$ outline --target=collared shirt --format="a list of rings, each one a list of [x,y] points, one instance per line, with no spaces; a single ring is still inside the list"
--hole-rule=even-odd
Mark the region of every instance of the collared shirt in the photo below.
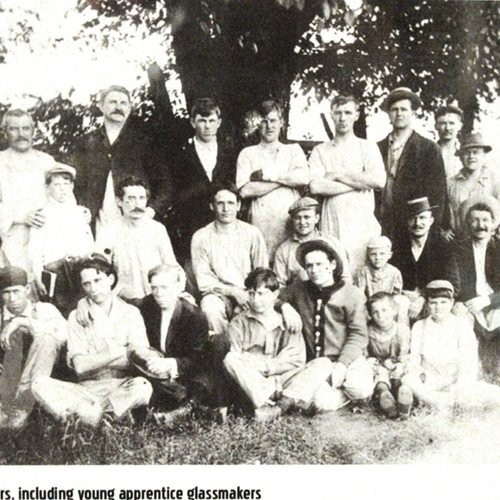
[[[206,143],[201,141],[195,136],[193,140],[196,152],[205,171],[209,180],[212,181],[213,179],[213,172],[215,168],[217,162],[218,146],[217,141],[213,141]]]
[[[166,264],[180,267],[175,258],[169,237],[165,228],[162,224],[145,216],[138,225],[133,225],[123,217],[109,225],[98,234],[96,248],[104,254],[111,254],[113,264],[116,266],[118,274],[117,292],[123,297],[131,299],[144,297],[149,294],[151,290],[147,276],[148,272],[154,267],[161,264]]]
[[[480,242],[473,241],[473,250],[474,260],[476,275],[476,293],[481,296],[487,296],[494,292],[488,283],[486,278],[485,269],[486,253],[488,241],[484,240]]]
[[[462,164],[458,155],[457,154],[460,148],[460,144],[458,140],[455,140],[451,146],[452,147],[445,147],[439,142],[437,143],[440,148],[442,153],[445,170],[446,179],[450,179],[456,175],[462,168]]]
[[[232,320],[228,328],[228,333],[231,344],[231,351],[241,353],[247,353],[265,358],[268,366],[268,375],[277,375],[304,365],[306,358],[305,342],[302,335],[292,334],[287,333],[283,324],[281,316],[273,311],[271,324],[266,326],[261,321],[252,311],[241,313]]]
[[[54,165],[54,159],[45,153],[32,149],[24,153],[17,152],[11,149],[0,152],[0,233],[2,240],[2,252],[4,260],[4,265],[13,265],[29,270],[29,262],[27,254],[30,228],[21,222],[28,213],[44,207],[47,201],[45,187],[45,172]]]
[[[126,303],[118,297],[113,297],[110,310],[108,314],[99,306],[87,298],[82,299],[89,310],[92,320],[87,326],[83,326],[76,320],[76,310],[71,313],[68,320],[68,363],[72,367],[74,357],[80,355],[92,355],[107,352],[114,348],[131,344],[139,346],[149,346],[144,322],[138,309]],[[117,370],[104,367],[92,374],[91,379],[111,378],[116,375]]]
[[[50,197],[44,209],[46,221],[42,228],[31,228],[28,251],[35,275],[40,275],[44,265],[69,256],[82,256],[91,252],[94,246],[93,236],[85,215],[84,208],[76,205],[75,201],[71,200],[65,203],[59,203]]]
[[[480,171],[479,175],[468,176],[465,169],[460,170],[455,176],[448,180],[448,197],[450,206],[451,220],[450,220],[452,229],[459,233],[460,235],[464,235],[465,229],[463,226],[463,219],[464,215],[461,210],[463,203],[473,196],[480,195],[488,195],[500,200],[500,180],[494,172],[487,166],[483,166]]]
[[[368,346],[368,352],[369,356],[382,360],[392,358],[402,362],[409,353],[410,345],[410,331],[407,325],[394,321],[392,327],[387,331],[382,331],[373,324],[368,324],[368,335],[369,339]]]
[[[263,236],[258,228],[237,219],[233,224],[220,230],[213,222],[202,228],[193,235],[191,247],[192,263],[199,290],[203,295],[216,291],[221,286],[229,285],[244,289],[244,282],[249,273],[257,267],[268,267],[267,251]]]
[[[35,303],[29,302],[26,308],[21,314],[15,315],[9,311],[6,307],[3,308],[2,321],[2,329],[16,317],[28,318],[32,326],[31,332],[34,337],[46,335],[50,335],[61,342],[65,342],[68,336],[67,329],[67,323],[57,308],[53,304],[40,302]]]
[[[415,260],[417,263],[422,253],[428,238],[429,234],[428,232],[423,239],[419,239],[417,244],[417,242],[412,237],[411,242],[411,251],[413,256]]]
[[[285,286],[297,281],[307,280],[308,278],[306,271],[299,263],[296,258],[296,251],[302,242],[314,239],[321,238],[328,240],[336,250],[342,260],[343,268],[342,280],[350,283],[352,279],[348,257],[343,247],[338,239],[332,236],[325,237],[322,233],[315,229],[310,235],[303,239],[301,239],[295,234],[291,237],[285,240],[278,248],[275,254],[273,268],[277,276],[280,286]]]
[[[355,277],[354,284],[364,292],[367,297],[370,297],[376,293],[380,292],[384,292],[392,294],[400,294],[403,288],[403,281],[401,272],[397,268],[390,264],[386,264],[382,269],[375,270],[367,264],[361,268]]]

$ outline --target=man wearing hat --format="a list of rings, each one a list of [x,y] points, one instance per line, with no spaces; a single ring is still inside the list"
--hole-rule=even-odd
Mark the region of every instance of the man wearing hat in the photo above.
[[[75,373],[79,383],[65,382],[46,376],[37,377],[32,384],[33,395],[43,408],[57,418],[64,420],[74,414],[88,425],[96,426],[105,413],[120,419],[130,410],[148,404],[152,393],[152,388],[149,382],[141,377],[133,377],[128,351],[149,345],[144,322],[138,309],[126,303],[112,292],[117,280],[116,271],[104,256],[93,253],[91,257],[81,262],[79,269],[81,284],[85,295],[78,307],[80,320],[77,320],[77,309],[71,313],[68,322],[68,363]],[[86,317],[83,325],[81,316]]]
[[[322,238],[326,239],[334,246],[341,257],[344,271],[342,277],[346,281],[351,282],[351,275],[349,263],[347,255],[340,242],[334,236],[326,237],[317,230],[317,225],[320,219],[319,210],[319,202],[313,198],[309,197],[302,197],[294,202],[290,207],[288,211],[292,222],[293,230],[293,235],[281,243],[276,252],[274,259],[274,270],[277,276],[280,286],[288,285],[296,281],[307,279],[307,274],[304,269],[296,260],[296,250],[301,243],[308,240]]]
[[[371,396],[373,385],[371,368],[363,354],[368,342],[365,298],[361,290],[342,280],[342,262],[335,248],[327,241],[319,239],[302,242],[297,250],[297,260],[307,273],[308,280],[295,283],[281,290],[280,297],[298,311],[303,321],[303,334],[306,346],[307,361],[326,357],[331,363],[331,377],[315,394],[313,402],[317,410],[335,410],[350,400],[362,400]]]
[[[66,322],[55,306],[47,303],[33,303],[30,299],[30,290],[26,270],[14,267],[0,268],[0,289],[2,296],[2,320],[0,338],[0,349],[4,352],[3,367],[0,377],[0,427],[18,428],[24,425],[34,404],[31,388],[33,380],[37,377],[50,375],[61,349],[66,342],[67,334]]]
[[[492,235],[500,220],[500,210],[498,202],[495,198],[484,196],[476,196],[467,201],[464,206],[465,214],[465,222],[469,235],[467,239],[456,243],[455,253],[458,266],[460,281],[460,290],[458,296],[458,300],[464,303],[468,310],[475,317],[475,330],[480,336],[480,354],[484,367],[496,373],[500,372],[499,368],[500,344],[496,335],[500,330],[500,246]]]
[[[422,293],[428,283],[435,279],[444,279],[448,280],[458,287],[458,273],[453,253],[451,247],[433,227],[435,221],[434,216],[435,206],[431,206],[427,197],[422,197],[407,201],[406,208],[407,229],[395,250],[391,263],[400,270],[403,278],[403,289],[412,303],[410,307],[410,319],[416,319],[424,304]]]
[[[435,113],[435,127],[438,133],[439,139],[437,143],[442,153],[445,170],[446,180],[456,175],[461,168],[461,164],[457,154],[460,149],[460,143],[458,139],[458,135],[462,129],[463,119],[463,113],[461,109],[453,105],[446,105],[437,109]]]
[[[456,236],[460,239],[467,237],[467,229],[464,225],[463,212],[461,208],[464,202],[475,196],[492,196],[500,200],[500,180],[493,170],[486,165],[486,156],[492,149],[490,145],[486,143],[482,135],[478,133],[473,133],[466,137],[459,151],[460,157],[463,167],[455,176],[448,180],[448,197],[450,216],[449,228],[451,232],[450,236],[454,237]]]
[[[29,265],[27,251],[30,229],[42,227],[45,222],[45,217],[42,209],[46,202],[46,195],[44,187],[44,176],[46,171],[53,166],[54,160],[51,156],[33,148],[33,140],[35,128],[33,120],[27,112],[19,109],[9,109],[3,117],[2,126],[9,145],[8,149],[0,152],[0,236],[2,240],[2,258],[5,265],[15,265],[29,270]]]
[[[414,130],[415,111],[422,105],[419,96],[407,88],[401,87],[391,91],[381,107],[388,114],[393,130],[385,139],[378,143],[381,152],[386,166],[387,180],[381,199],[380,208],[380,217],[383,231],[393,242],[396,247],[398,242],[405,233],[406,225],[405,215],[406,203],[410,200],[426,196],[432,205],[437,207],[434,212],[435,225],[440,229],[442,216],[446,199],[446,180],[443,160],[439,147],[432,141],[423,137]]]
[[[359,118],[360,103],[353,95],[337,95],[331,103],[332,118],[335,124],[335,138],[331,141],[316,146],[310,154],[310,192],[314,195],[322,195],[323,201],[320,228],[324,235],[337,237],[348,253],[352,271],[355,272],[364,265],[367,243],[370,238],[381,234],[381,227],[374,214],[375,208],[374,190],[382,190],[386,181],[383,161],[376,144],[358,137],[354,133],[354,125]]]
[[[73,194],[73,187],[76,173],[73,167],[60,163],[56,163],[45,173],[45,181],[47,196],[47,202],[42,211],[46,221],[42,228],[31,228],[28,250],[35,282],[39,292],[43,297],[49,292],[42,280],[42,272],[45,266],[49,266],[50,270],[59,275],[56,279],[54,294],[62,300],[54,302],[66,316],[76,306],[75,297],[67,297],[72,293],[66,288],[61,288],[61,281],[65,279],[65,269],[69,264],[58,261],[64,260],[69,262],[69,258],[74,259],[90,253],[93,249],[94,242],[90,226],[90,212],[85,208],[76,204]]]

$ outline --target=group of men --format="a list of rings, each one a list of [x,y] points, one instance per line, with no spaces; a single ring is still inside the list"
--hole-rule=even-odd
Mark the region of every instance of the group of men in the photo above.
[[[23,426],[35,401],[59,419],[74,415],[94,426],[107,414],[119,418],[148,403],[165,410],[204,400],[224,409],[240,389],[262,419],[295,406],[305,410],[334,410],[349,400],[364,400],[372,394],[373,378],[365,357],[367,338],[365,291],[350,282],[362,271],[371,242],[383,233],[392,241],[392,262],[402,275],[402,286],[410,303],[408,322],[424,315],[422,293],[429,281],[445,278],[453,284],[465,314],[472,314],[492,369],[498,364],[496,335],[500,326],[500,247],[493,236],[499,220],[500,185],[485,159],[491,148],[478,133],[458,141],[463,112],[451,105],[436,112],[437,145],[413,130],[420,97],[407,88],[394,89],[382,103],[394,130],[378,145],[353,135],[361,104],[352,95],[339,95],[331,101],[335,138],[314,148],[308,159],[299,145],[280,142],[284,114],[276,101],[265,101],[260,108],[259,143],[236,153],[217,140],[222,114],[213,99],[203,98],[193,104],[190,120],[195,135],[179,148],[158,149],[154,134],[131,117],[131,97],[126,88],[115,85],[101,92],[102,127],[81,138],[63,164],[33,148],[34,123],[26,111],[8,110],[2,120],[9,147],[0,153],[0,226],[3,266],[0,277],[3,304],[0,343],[4,356],[0,384],[0,426]],[[60,378],[57,369],[65,355],[71,374]],[[238,219],[242,202],[249,203],[248,222]],[[369,270],[368,278],[375,282],[381,277]]]

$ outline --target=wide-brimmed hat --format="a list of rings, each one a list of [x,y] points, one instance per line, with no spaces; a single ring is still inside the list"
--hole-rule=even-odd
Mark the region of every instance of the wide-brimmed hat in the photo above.
[[[311,240],[304,242],[300,244],[296,251],[296,258],[300,265],[305,269],[305,255],[313,251],[319,250],[325,252],[331,259],[335,259],[337,266],[342,265],[342,261],[337,251],[330,242],[325,239],[318,238],[318,239]]]
[[[288,212],[291,216],[298,212],[305,209],[310,209],[315,208],[319,206],[319,202],[313,198],[305,196],[295,201],[289,208]]]
[[[467,215],[472,207],[476,205],[486,205],[490,210],[493,214],[493,221],[495,226],[500,223],[500,204],[498,200],[492,196],[488,195],[476,195],[471,197],[465,201],[460,205],[460,217],[463,224],[466,224]]]
[[[429,201],[427,197],[421,197],[407,201],[406,214],[407,218],[409,218],[426,211],[431,211],[439,206],[435,205],[431,206]]]
[[[469,135],[462,141],[459,153],[460,155],[464,151],[471,148],[483,148],[486,153],[490,152],[493,148],[488,144],[486,143],[481,133],[473,133]]]
[[[406,87],[399,87],[392,90],[383,102],[381,106],[382,110],[387,112],[393,103],[403,99],[407,99],[411,101],[413,109],[421,108],[422,102],[419,96],[410,89]]]

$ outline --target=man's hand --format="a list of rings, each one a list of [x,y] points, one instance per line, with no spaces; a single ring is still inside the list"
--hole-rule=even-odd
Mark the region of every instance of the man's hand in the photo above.
[[[344,384],[347,368],[344,364],[336,361],[333,365],[331,375],[331,386],[335,388],[339,388]]]
[[[479,313],[485,308],[491,304],[491,302],[488,296],[477,296],[465,302],[465,305],[470,313],[475,314]]]
[[[409,315],[410,320],[416,320],[421,312],[425,304],[425,300],[424,297],[419,297],[410,303],[410,304],[408,312],[408,317]]]
[[[46,221],[46,218],[43,212],[43,209],[38,209],[28,213],[22,221],[25,225],[36,228],[42,228]]]
[[[451,242],[454,240],[455,236],[455,235],[452,229],[447,229],[449,230],[441,230],[441,235],[447,242]]]
[[[177,377],[178,373],[177,361],[173,358],[156,358],[156,357],[147,361],[146,365],[148,369],[157,376],[164,379],[171,379]]]
[[[231,290],[231,295],[237,303],[242,309],[246,308],[248,305],[249,297],[247,292],[236,287]]]
[[[86,300],[80,300],[77,305],[75,312],[75,318],[78,324],[84,328],[89,327],[93,321],[93,317],[90,311],[90,308]]]
[[[281,314],[287,331],[291,334],[302,334],[302,321],[300,316],[298,312],[291,305],[287,303],[283,303],[281,307]]]
[[[48,292],[45,286],[41,280],[42,279],[36,278],[35,279],[35,284],[37,292],[40,297],[46,297],[48,294]]]
[[[5,351],[10,350],[11,346],[11,337],[15,332],[21,328],[28,332],[31,332],[31,323],[28,318],[20,317],[15,317],[9,322],[3,330],[0,335],[0,347]]]

